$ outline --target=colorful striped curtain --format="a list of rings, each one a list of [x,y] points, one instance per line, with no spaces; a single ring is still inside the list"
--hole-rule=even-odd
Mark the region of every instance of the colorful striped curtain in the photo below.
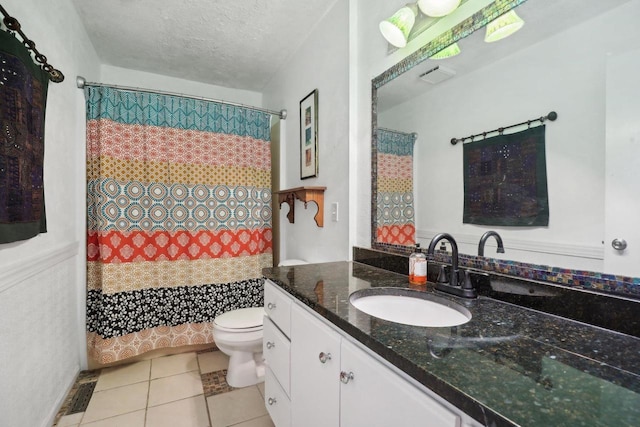
[[[87,87],[87,322],[88,354],[101,364],[117,361],[155,349],[213,342],[212,321],[218,315],[231,309],[263,305],[263,280],[261,269],[272,265],[271,204],[270,115],[250,109],[181,97],[115,89],[107,87]]]
[[[377,187],[377,225],[376,236],[377,242],[382,243],[401,245],[415,245],[415,231],[413,193],[413,151],[416,135],[380,128],[377,131]]]

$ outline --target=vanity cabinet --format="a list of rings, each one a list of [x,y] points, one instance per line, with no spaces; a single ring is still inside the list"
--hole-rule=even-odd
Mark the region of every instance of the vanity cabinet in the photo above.
[[[341,338],[339,334],[301,307],[294,305],[291,310],[292,329],[291,334],[291,373],[292,409],[291,418],[293,426],[317,427],[340,426],[339,413]]]
[[[469,417],[459,414],[426,389],[417,387],[368,350],[305,306],[289,297],[291,302],[289,323],[290,327],[290,376],[290,399],[286,400],[290,407],[290,417],[282,422],[273,415],[278,413],[274,409],[280,402],[274,403],[268,399],[279,399],[274,393],[281,389],[279,378],[275,378],[271,366],[275,366],[272,353],[265,352],[269,373],[266,377],[265,401],[276,427],[290,426],[295,427],[373,427],[378,426],[411,427],[418,426],[461,427],[463,419],[468,422]],[[272,282],[265,281],[265,305],[267,295],[280,292]]]
[[[420,390],[352,343],[343,338],[341,349],[341,373],[340,408],[340,425],[352,427],[388,426],[401,427],[428,426],[439,427],[458,427],[462,424],[460,417]]]

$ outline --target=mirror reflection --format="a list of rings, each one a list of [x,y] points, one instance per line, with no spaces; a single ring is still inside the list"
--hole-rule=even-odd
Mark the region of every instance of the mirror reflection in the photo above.
[[[640,230],[636,219],[640,206],[640,197],[637,193],[640,161],[640,91],[637,78],[640,73],[640,28],[635,21],[640,14],[640,0],[567,0],[560,2],[529,0],[514,9],[525,25],[507,38],[491,43],[485,42],[486,29],[482,29],[457,42],[458,54],[440,59],[428,58],[378,89],[373,108],[378,127],[377,212],[373,214],[373,247],[385,248],[387,244],[411,245],[418,241],[424,248],[439,231],[454,235],[462,253],[477,255],[479,240],[489,229],[498,232],[504,244],[504,253],[498,253],[496,239],[488,239],[484,252],[488,257],[573,269],[580,269],[640,277]],[[452,145],[450,141],[542,117],[553,111],[558,113],[557,121],[544,121],[544,128],[549,219],[546,226],[506,226],[463,223],[464,193],[463,166],[463,143]],[[504,132],[517,132],[527,129],[528,124]],[[485,138],[476,137],[470,145]],[[394,232],[389,224],[398,224]],[[627,246],[620,250],[622,239]]]

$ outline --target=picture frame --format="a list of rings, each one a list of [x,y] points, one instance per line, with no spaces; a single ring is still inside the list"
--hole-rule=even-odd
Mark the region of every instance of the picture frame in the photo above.
[[[317,177],[318,173],[318,90],[315,89],[300,101],[300,178],[303,179]]]

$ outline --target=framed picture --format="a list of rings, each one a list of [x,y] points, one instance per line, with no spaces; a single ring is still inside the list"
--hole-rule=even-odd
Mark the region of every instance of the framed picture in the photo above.
[[[301,179],[316,177],[318,174],[318,148],[317,144],[318,116],[318,92],[316,88],[300,102],[300,165]]]

